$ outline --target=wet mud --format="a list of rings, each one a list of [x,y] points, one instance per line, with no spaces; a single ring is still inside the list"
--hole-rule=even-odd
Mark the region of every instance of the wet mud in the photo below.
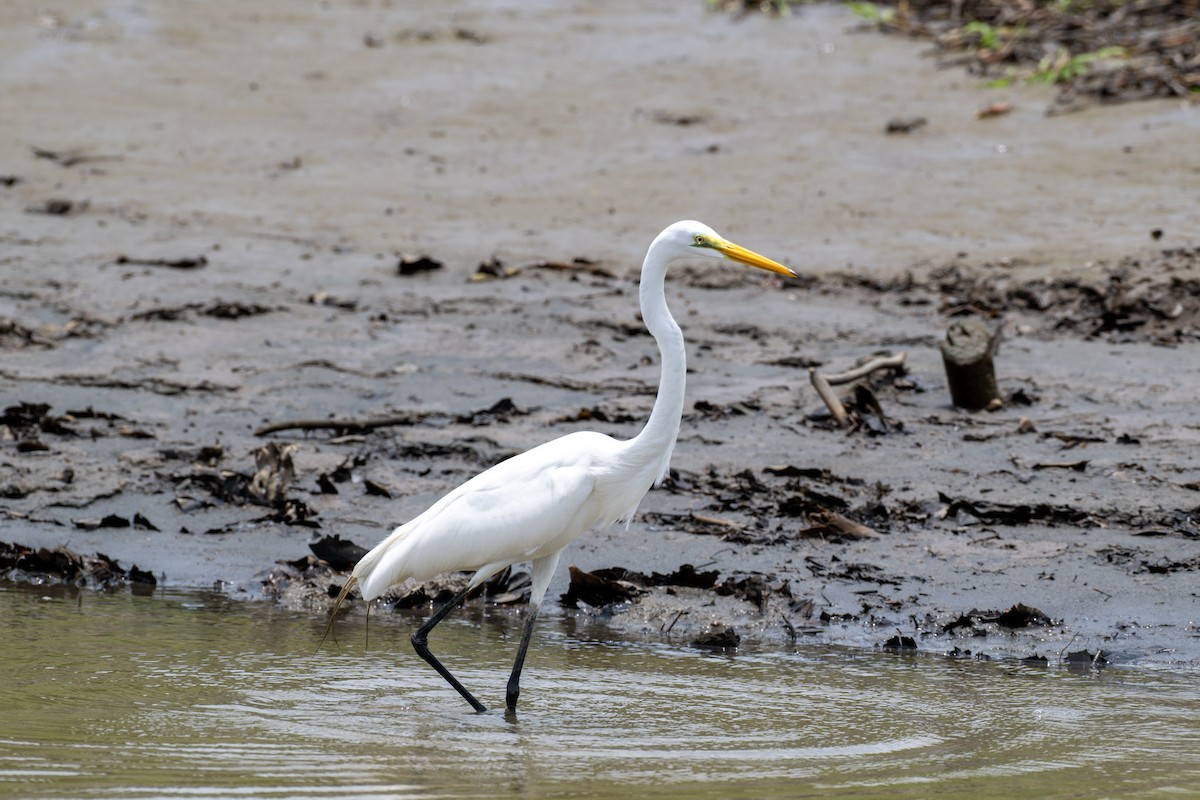
[[[21,2],[2,13],[3,91],[23,112],[0,115],[0,540],[6,577],[97,585],[217,585],[234,595],[326,610],[357,554],[471,474],[548,438],[584,428],[631,437],[648,414],[657,384],[657,354],[636,313],[636,266],[654,233],[677,218],[695,217],[801,273],[786,282],[713,266],[680,268],[668,278],[668,300],[688,339],[689,401],[669,480],[648,495],[630,528],[595,531],[571,546],[550,593],[558,608],[614,636],[647,636],[714,649],[811,641],[926,650],[968,657],[1187,664],[1200,662],[1200,426],[1197,422],[1200,254],[1195,218],[1200,122],[1192,106],[1162,100],[1046,118],[1046,87],[1013,86],[1002,96],[920,59],[921,45],[862,31],[844,9],[817,6],[780,20],[630,4],[530,9],[469,2],[433,11],[365,6],[300,13],[268,2],[252,15],[231,6],[122,12],[82,2],[50,15]],[[998,407],[970,413],[951,406],[939,347],[950,323],[971,317],[997,332]],[[903,354],[902,363],[832,388],[848,417],[841,422],[814,389],[813,374],[840,374],[867,360]],[[387,604],[422,608],[454,593],[463,575],[400,589]],[[529,584],[519,568],[484,588],[478,601],[518,607]],[[906,114],[928,122],[889,136],[887,121]],[[976,109],[1002,100],[1013,111],[979,119]],[[101,578],[80,568],[105,553]]]

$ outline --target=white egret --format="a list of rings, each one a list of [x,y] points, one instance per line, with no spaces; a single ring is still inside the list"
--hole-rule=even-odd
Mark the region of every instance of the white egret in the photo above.
[[[665,477],[680,425],[684,405],[685,347],[681,330],[668,311],[663,282],[669,263],[694,257],[728,259],[785,276],[796,277],[786,266],[732,243],[698,221],[680,221],[666,228],[650,245],[642,267],[639,295],[643,322],[658,344],[662,361],[659,388],[648,422],[638,435],[624,442],[592,430],[571,433],[505,460],[458,486],[420,515],[396,529],[357,563],[338,598],[338,605],[355,585],[368,602],[409,578],[424,580],[452,571],[475,570],[466,588],[433,614],[410,638],[416,651],[479,712],[487,710],[428,649],[427,637],[434,627],[474,589],[511,564],[532,561],[532,587],[525,625],[507,688],[506,708],[515,711],[522,668],[539,608],[564,548],[590,528],[630,520],[646,492]]]

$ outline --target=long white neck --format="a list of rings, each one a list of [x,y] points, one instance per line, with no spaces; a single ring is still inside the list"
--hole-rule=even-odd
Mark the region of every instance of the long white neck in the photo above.
[[[658,482],[666,473],[679,429],[683,410],[686,373],[686,352],[682,332],[667,308],[664,283],[668,264],[664,247],[657,238],[649,249],[643,265],[639,290],[640,307],[645,325],[660,347],[661,373],[658,393],[650,418],[641,432],[628,443],[627,457],[635,463],[639,462],[655,468],[654,481]]]

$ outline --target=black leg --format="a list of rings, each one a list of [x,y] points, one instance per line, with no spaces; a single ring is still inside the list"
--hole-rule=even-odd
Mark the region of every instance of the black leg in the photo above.
[[[438,623],[443,619],[457,606],[463,602],[470,589],[464,589],[431,616],[428,621],[412,634],[411,641],[417,653],[429,664],[478,712],[486,712],[486,707],[475,698],[449,671],[430,651],[427,644],[427,636]]]
[[[539,609],[538,605],[531,604],[527,611],[527,618],[511,675],[507,686],[506,699],[507,708],[509,712],[515,712],[520,690],[519,685],[520,676]]]

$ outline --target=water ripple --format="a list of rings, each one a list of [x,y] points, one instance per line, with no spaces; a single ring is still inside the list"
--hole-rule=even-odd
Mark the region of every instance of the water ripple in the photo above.
[[[0,730],[0,792],[32,797],[492,797],[519,794],[589,797],[639,796],[752,797],[795,796],[799,786],[822,796],[950,797],[965,791],[980,798],[1072,791],[1074,796],[1200,790],[1200,690],[1194,676],[1116,671],[1083,674],[1023,666],[821,649],[753,652],[731,657],[654,644],[577,641],[548,619],[530,654],[518,718],[495,711],[476,715],[408,648],[409,619],[389,619],[375,629],[369,652],[353,630],[340,647],[312,657],[322,620],[263,607],[233,606],[188,595],[180,601],[86,595],[71,601],[0,591],[0,613],[9,645],[0,656],[7,682],[0,697],[6,711]],[[518,626],[469,618],[449,621],[436,631],[433,649],[487,703],[501,700]]]

